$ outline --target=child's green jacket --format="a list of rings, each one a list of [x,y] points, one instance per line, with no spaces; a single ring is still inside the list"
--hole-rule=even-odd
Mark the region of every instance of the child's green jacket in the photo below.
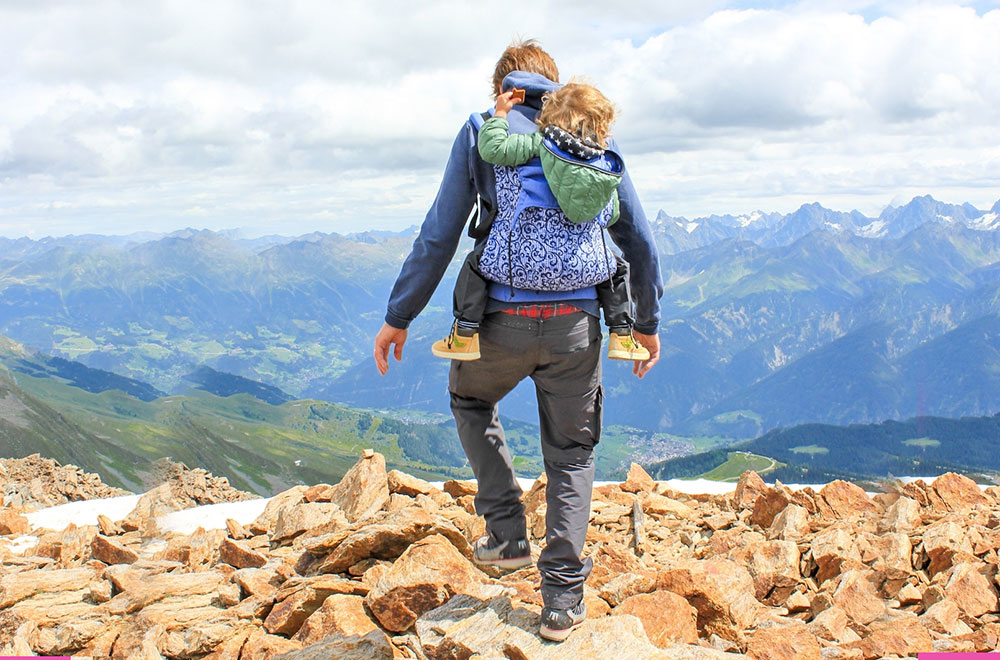
[[[485,161],[498,165],[513,167],[523,165],[535,157],[539,157],[546,180],[563,213],[573,222],[580,223],[594,219],[607,205],[609,200],[613,201],[612,214],[609,225],[619,218],[619,202],[617,188],[622,179],[624,167],[621,157],[612,150],[606,150],[604,154],[591,160],[581,160],[557,147],[553,142],[545,139],[540,131],[528,134],[509,134],[508,119],[501,117],[490,117],[479,130],[478,143],[479,153]]]

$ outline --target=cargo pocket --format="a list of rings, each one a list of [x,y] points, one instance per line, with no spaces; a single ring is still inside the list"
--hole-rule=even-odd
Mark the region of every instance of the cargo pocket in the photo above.
[[[541,430],[543,455],[546,460],[562,463],[583,463],[590,459],[594,448],[600,439],[603,416],[603,387],[598,385],[593,391],[581,394],[566,396],[556,396],[550,393],[539,395],[539,414]]]

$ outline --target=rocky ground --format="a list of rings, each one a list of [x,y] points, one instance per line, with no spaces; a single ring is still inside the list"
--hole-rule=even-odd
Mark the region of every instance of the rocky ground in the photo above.
[[[127,518],[57,531],[30,530],[40,541],[22,555],[0,550],[0,654],[54,654],[117,659],[201,658],[217,660],[312,659],[589,659],[860,659],[915,657],[919,651],[992,651],[1000,644],[997,586],[1000,542],[1000,488],[981,489],[968,479],[954,473],[871,497],[849,482],[831,482],[817,492],[767,486],[754,472],[744,474],[734,494],[691,497],[670,491],[634,465],[626,482],[596,489],[587,552],[595,562],[586,593],[589,620],[560,645],[538,639],[538,573],[533,567],[505,575],[484,573],[470,562],[472,541],[484,531],[482,521],[473,514],[474,484],[448,481],[443,490],[396,471],[386,473],[383,457],[368,451],[338,485],[299,486],[275,496],[255,522],[244,526],[230,519],[227,529],[163,534],[155,527],[157,515],[192,504],[166,484],[144,495]],[[535,545],[544,537],[544,478],[523,496]],[[19,506],[10,503],[0,511],[0,534],[20,534],[30,527]]]

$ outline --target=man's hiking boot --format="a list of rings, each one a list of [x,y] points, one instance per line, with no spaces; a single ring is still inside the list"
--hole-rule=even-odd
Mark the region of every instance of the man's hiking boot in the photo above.
[[[474,562],[481,565],[491,565],[506,570],[515,570],[530,565],[532,561],[529,542],[524,538],[506,541],[498,541],[488,534],[479,538],[474,544]]]
[[[436,341],[432,346],[432,353],[436,356],[441,358],[464,361],[476,360],[481,358],[478,331],[468,336],[459,334],[459,329],[456,324],[446,339]]]
[[[540,621],[539,634],[544,639],[561,642],[567,638],[571,631],[583,623],[586,619],[586,606],[582,599],[577,605],[569,609],[563,609],[543,608]]]
[[[608,358],[613,359],[635,361],[644,361],[650,359],[650,352],[636,340],[633,333],[629,330],[628,334],[623,334],[609,333]]]

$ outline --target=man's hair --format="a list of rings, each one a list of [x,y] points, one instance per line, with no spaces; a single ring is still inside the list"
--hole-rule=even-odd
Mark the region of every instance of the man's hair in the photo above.
[[[512,42],[502,54],[496,65],[492,80],[492,91],[494,98],[500,93],[502,80],[510,73],[514,71],[525,71],[539,74],[554,82],[558,82],[558,69],[552,57],[538,45],[536,41],[532,39]]]
[[[614,106],[601,92],[591,85],[572,81],[559,89],[544,95],[541,110],[536,120],[538,126],[554,125],[565,130],[579,138],[592,140],[602,147],[606,148],[611,126],[616,114]]]

